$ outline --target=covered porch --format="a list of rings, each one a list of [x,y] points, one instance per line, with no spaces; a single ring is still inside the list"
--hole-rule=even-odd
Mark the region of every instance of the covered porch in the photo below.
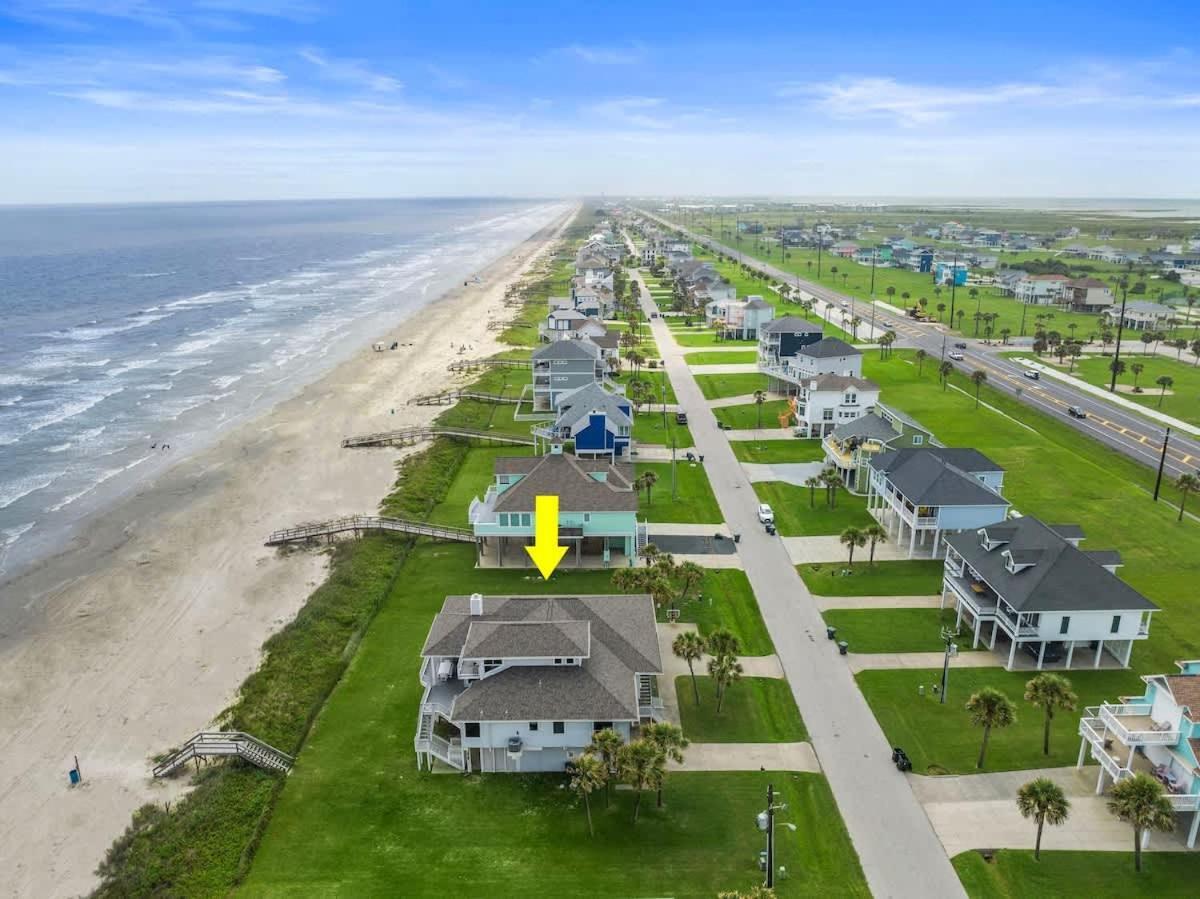
[[[587,568],[605,568],[626,567],[633,564],[635,535],[584,535],[581,528],[560,528],[558,536],[559,545],[567,546],[568,550],[561,563],[562,567]],[[532,568],[534,563],[524,548],[533,546],[535,538],[531,535],[481,536],[476,538],[477,556],[477,568]]]

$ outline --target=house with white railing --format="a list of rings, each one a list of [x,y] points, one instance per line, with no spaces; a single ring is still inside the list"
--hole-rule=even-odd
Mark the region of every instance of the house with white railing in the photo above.
[[[876,401],[868,413],[854,420],[838,424],[823,440],[826,465],[836,468],[847,488],[851,493],[862,494],[867,493],[869,476],[868,466],[871,458],[887,450],[939,445],[928,430],[907,415]]]
[[[553,421],[532,426],[533,436],[550,444],[567,442],[572,443],[576,456],[608,456],[614,462],[631,454],[633,415],[632,403],[626,396],[594,382],[565,394],[559,400],[557,418]]]
[[[1194,848],[1200,829],[1200,660],[1176,662],[1180,673],[1142,676],[1147,688],[1140,697],[1122,697],[1120,701],[1086,709],[1079,726],[1081,741],[1077,767],[1082,767],[1088,755],[1101,765],[1095,792],[1102,793],[1108,783],[1116,783],[1136,773],[1146,773],[1160,781],[1175,812],[1183,817],[1188,848]]]
[[[1158,607],[1116,575],[1121,560],[1117,552],[1079,550],[1084,534],[1077,525],[1047,525],[1029,515],[998,521],[973,531],[947,536],[941,607],[950,599],[957,610],[957,625],[971,630],[973,648],[983,643],[1006,658],[1005,667],[1070,668],[1128,667],[1134,643],[1148,638],[1151,617]]]
[[[940,538],[945,534],[971,530],[1006,519],[1010,503],[1002,496],[1004,469],[975,449],[929,446],[890,450],[875,455],[868,462],[869,476],[867,498],[868,510],[890,534],[891,539],[899,545],[908,542],[908,557],[913,558],[919,550],[937,557]]]
[[[414,741],[419,766],[433,768],[435,761],[464,772],[560,772],[590,745],[594,732],[612,727],[628,742],[641,722],[661,719],[664,709],[654,679],[663,672],[653,602],[649,595],[489,596],[448,596],[432,624],[421,652],[420,680],[424,688]]]

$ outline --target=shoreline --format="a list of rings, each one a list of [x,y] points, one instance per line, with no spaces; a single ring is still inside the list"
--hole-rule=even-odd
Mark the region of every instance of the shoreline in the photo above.
[[[481,282],[454,287],[375,340],[412,345],[378,354],[367,344],[339,365],[251,421],[242,423],[86,524],[71,547],[5,584],[19,599],[22,620],[0,632],[0,720],[16,724],[0,733],[0,756],[7,761],[0,779],[0,862],[9,895],[76,895],[95,886],[94,867],[143,802],[170,800],[187,786],[150,780],[149,756],[189,738],[228,705],[245,676],[258,666],[263,641],[293,617],[329,570],[326,554],[280,554],[261,543],[270,531],[309,520],[373,511],[395,481],[395,462],[413,449],[364,452],[351,457],[339,444],[348,433],[426,424],[440,409],[405,406],[407,398],[456,382],[446,368],[461,344],[472,345],[471,358],[499,352],[498,331],[487,331],[488,317],[507,318],[503,292],[543,257],[578,211],[576,206],[484,268]],[[67,788],[67,772],[78,753],[84,780],[82,787]]]

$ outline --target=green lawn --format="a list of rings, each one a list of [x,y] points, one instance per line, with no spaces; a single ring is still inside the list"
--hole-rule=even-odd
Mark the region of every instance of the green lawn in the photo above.
[[[753,403],[717,408],[713,412],[717,420],[735,429],[742,430],[758,428],[760,405]],[[790,434],[790,430],[780,427],[778,417],[788,410],[788,400],[769,400],[761,404],[761,425],[763,429],[776,429]]]
[[[633,435],[636,450],[638,444],[652,444],[670,447],[673,435],[677,449],[691,448],[694,442],[688,426],[677,424],[674,412],[668,411],[665,416],[665,428],[663,414],[660,407],[652,410],[650,406],[643,406],[641,413],[635,413]]]
[[[807,740],[807,732],[802,721],[790,687],[785,679],[746,677],[728,686],[720,713],[716,711],[715,682],[706,675],[696,677],[701,705],[696,705],[690,675],[676,677],[675,683],[684,735],[693,742],[744,743],[793,742]]]
[[[837,639],[848,643],[850,652],[865,653],[928,652],[945,650],[940,635],[942,626],[954,627],[956,613],[951,609],[920,608],[916,609],[847,609],[829,610],[823,613],[825,623],[838,629]],[[970,651],[969,640],[958,640],[962,651]]]
[[[672,773],[666,784],[664,809],[656,809],[652,794],[646,795],[639,824],[631,826],[632,792],[616,790],[611,808],[594,796],[595,839],[589,839],[582,806],[565,790],[561,776],[474,775],[466,777],[418,772],[411,744],[421,687],[417,675],[418,653],[432,617],[446,594],[481,590],[486,593],[602,592],[608,589],[608,571],[559,572],[548,583],[519,571],[474,570],[471,547],[425,544],[412,555],[321,714],[284,788],[240,892],[240,896],[351,895],[444,896],[448,894],[590,896],[604,894],[711,897],[718,888],[746,890],[759,880],[757,853],[762,841],[752,822],[769,782],[778,787],[800,832],[779,831],[776,842],[780,860],[793,874],[781,884],[780,896],[868,894],[862,875],[824,777],[773,773]]]
[[[977,852],[965,852],[953,858],[953,864],[968,895],[973,899],[1023,899],[1034,896],[1044,899],[1072,899],[1083,896],[1093,899],[1170,899],[1196,896],[1200,864],[1194,853],[1147,853],[1143,855],[1143,872],[1135,872],[1132,852],[1047,851],[1044,847],[1039,862],[1030,850],[999,850],[990,864]],[[1070,820],[1060,828],[1046,827],[1043,844],[1053,844],[1058,830],[1069,830],[1072,826]]]
[[[498,458],[508,456],[530,456],[533,451],[532,447],[513,446],[495,447],[473,446],[467,453],[450,486],[443,501],[434,507],[426,520],[443,525],[458,527],[468,527],[467,514],[471,500],[477,497],[482,498],[489,485],[494,482],[494,461]]]
[[[844,563],[819,563],[798,565],[797,570],[811,592],[819,596],[909,596],[932,595],[939,593],[942,585],[943,562],[935,560],[889,560],[875,562],[873,566],[856,562],[851,575],[842,575],[846,567]]]
[[[702,583],[692,596],[680,605],[679,622],[696,624],[701,634],[706,635],[717,628],[724,627],[731,631],[740,640],[742,654],[750,656],[768,655],[774,653],[775,649],[761,616],[759,608],[746,574],[738,569],[706,569]],[[658,611],[659,621],[666,621],[666,608]]]
[[[1119,549],[1125,564],[1119,575],[1164,609],[1154,617],[1151,638],[1136,645],[1131,663],[1138,672],[1149,673],[1174,670],[1173,659],[1200,657],[1200,617],[1193,614],[1194,586],[1200,579],[1200,526],[1193,521],[1176,522],[1176,491],[1165,486],[1163,502],[1151,502],[1154,471],[1110,450],[1057,418],[1038,412],[985,386],[980,397],[1000,412],[982,406],[975,410],[973,397],[952,389],[943,391],[930,365],[919,378],[908,353],[898,352],[885,361],[869,354],[864,363],[864,375],[879,383],[892,405],[926,423],[946,446],[973,446],[1007,469],[1004,492],[1018,510],[1050,522],[1079,523],[1087,536],[1083,549]],[[964,376],[955,375],[950,383],[970,392],[971,386]]]
[[[702,351],[698,352],[692,352],[685,354],[685,360],[690,367],[724,364],[745,364],[757,362],[757,351],[753,350],[725,352]]]
[[[633,380],[639,380],[647,384],[647,395],[651,401],[641,406],[644,410],[660,404],[664,401],[663,386],[666,386],[665,403],[672,404],[677,402],[671,381],[665,370],[661,369],[651,369],[643,366],[635,377],[626,366],[622,373],[614,379],[617,384],[626,384],[627,392],[632,398],[632,389],[630,385]]]
[[[703,466],[698,464],[677,463],[675,467],[677,497],[672,499],[671,462],[637,462],[635,468],[638,475],[652,470],[659,479],[650,492],[650,503],[646,502],[644,490],[639,510],[640,517],[652,522],[722,523],[723,519]]]
[[[821,461],[825,458],[822,441],[814,439],[798,439],[793,437],[786,439],[739,441],[731,441],[730,445],[736,458],[740,461],[754,463],[796,463]]]
[[[970,695],[985,685],[1004,691],[1017,707],[1017,724],[991,732],[985,770],[995,771],[1075,765],[1079,746],[1077,732],[1079,713],[1061,712],[1054,718],[1050,757],[1042,754],[1043,712],[1023,700],[1025,684],[1035,672],[1021,671],[1008,672],[1000,668],[955,668],[952,661],[947,702],[941,705],[932,694],[931,686],[940,682],[941,669],[899,669],[862,671],[855,678],[891,744],[905,748],[917,773],[974,773],[983,731],[972,726],[964,706]],[[1123,695],[1140,694],[1143,686],[1135,673],[1128,671],[1065,671],[1079,697],[1079,710]],[[924,697],[917,695],[921,684],[927,689]]]
[[[815,507],[810,507],[810,489],[782,482],[756,482],[753,487],[760,501],[772,505],[778,532],[783,536],[839,535],[850,526],[864,527],[875,522],[867,511],[865,497],[857,497],[839,488],[834,509],[827,506],[823,487],[817,489]],[[856,551],[856,556],[866,562],[867,547]]]
[[[699,329],[691,330],[673,329],[672,334],[677,344],[683,347],[743,346],[748,347],[757,347],[757,340],[736,340],[719,337],[715,330]]]
[[[767,391],[767,377],[761,373],[751,372],[749,373],[719,374],[695,374],[696,381],[706,399],[714,399],[754,394],[758,390]]]

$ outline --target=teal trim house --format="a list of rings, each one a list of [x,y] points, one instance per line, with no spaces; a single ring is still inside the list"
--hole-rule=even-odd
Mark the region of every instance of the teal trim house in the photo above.
[[[582,459],[563,451],[561,444],[554,444],[547,456],[499,457],[494,462],[494,481],[482,499],[473,499],[467,516],[476,538],[479,565],[529,567],[532,561],[523,548],[533,544],[535,499],[542,494],[559,497],[559,544],[569,547],[563,566],[587,567],[633,565],[640,544],[644,542],[645,527],[637,522],[638,496],[633,487],[633,465],[603,459]]]

